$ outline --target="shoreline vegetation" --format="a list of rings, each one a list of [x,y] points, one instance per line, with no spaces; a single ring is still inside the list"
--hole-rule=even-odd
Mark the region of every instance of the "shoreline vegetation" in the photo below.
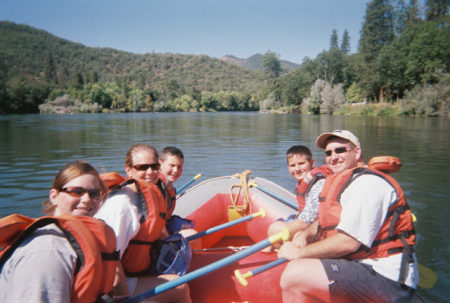
[[[264,55],[252,56],[244,65],[206,56],[165,53],[134,54],[107,48],[89,47],[56,37],[42,30],[8,21],[0,21],[0,114],[34,113],[51,114],[139,112],[179,112],[256,111],[264,113],[288,113],[346,115],[450,117],[450,75],[448,69],[450,54],[450,18],[446,1],[428,0],[420,8],[417,1],[395,0],[373,0],[368,3],[361,30],[357,53],[350,53],[350,37],[346,29],[339,40],[338,30],[332,29],[328,51],[324,50],[314,58],[305,57],[300,65],[293,64],[288,68],[275,52],[269,50]]]

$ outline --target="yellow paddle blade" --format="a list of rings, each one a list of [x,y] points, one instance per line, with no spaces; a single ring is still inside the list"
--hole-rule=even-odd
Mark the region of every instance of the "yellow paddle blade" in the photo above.
[[[419,263],[418,265],[420,278],[418,286],[422,288],[428,289],[432,288],[435,284],[438,278],[436,273],[431,269]]]

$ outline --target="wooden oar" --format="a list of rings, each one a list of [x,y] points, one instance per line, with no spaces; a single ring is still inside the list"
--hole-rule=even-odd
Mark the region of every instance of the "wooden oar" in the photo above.
[[[190,236],[186,238],[187,242],[204,236],[224,229],[241,223],[247,221],[251,220],[256,217],[260,216],[264,218],[266,216],[266,212],[264,209],[260,209],[259,212],[254,213],[237,219],[217,226],[210,228],[206,230]]]
[[[183,185],[180,188],[176,189],[176,194],[179,194],[186,188],[191,184],[202,176],[202,174],[200,173],[196,175],[191,179]]]
[[[249,187],[254,187],[268,195],[278,200],[288,206],[294,209],[294,210],[298,210],[298,205],[279,196],[274,193],[273,193],[268,190],[261,187],[253,180],[248,183]]]
[[[157,286],[154,288],[123,301],[122,303],[133,303],[138,302],[162,293],[183,284],[226,266],[252,254],[278,241],[285,241],[289,239],[289,232],[287,228],[284,228],[281,232],[257,243],[247,248],[225,258],[212,263],[171,281],[166,282]]]

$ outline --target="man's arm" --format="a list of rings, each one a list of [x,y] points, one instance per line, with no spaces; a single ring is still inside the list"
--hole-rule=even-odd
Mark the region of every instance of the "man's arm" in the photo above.
[[[336,234],[323,240],[309,244],[303,247],[301,247],[292,242],[286,242],[280,249],[277,256],[290,260],[300,258],[339,258],[355,251],[361,246],[360,242],[344,232],[339,232]]]

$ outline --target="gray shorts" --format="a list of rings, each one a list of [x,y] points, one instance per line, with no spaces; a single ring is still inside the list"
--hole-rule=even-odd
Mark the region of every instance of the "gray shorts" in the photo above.
[[[350,261],[342,259],[322,259],[321,261],[329,280],[333,281],[329,286],[329,290],[332,303],[336,303],[371,302],[375,303],[394,302],[424,302],[416,294],[413,288],[411,288],[389,279],[379,274],[373,270],[371,266],[354,261]]]

